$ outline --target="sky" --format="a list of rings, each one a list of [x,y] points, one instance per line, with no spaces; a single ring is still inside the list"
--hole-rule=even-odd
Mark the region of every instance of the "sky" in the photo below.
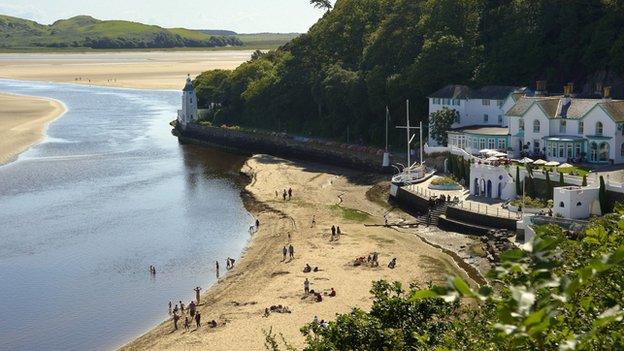
[[[231,30],[241,33],[270,32],[292,32],[303,33],[323,15],[323,11],[315,8],[306,0],[0,0],[0,14],[29,19],[44,24],[50,24],[56,20],[79,15],[90,15],[99,19],[121,19],[168,27],[183,27],[193,29],[222,29]]]

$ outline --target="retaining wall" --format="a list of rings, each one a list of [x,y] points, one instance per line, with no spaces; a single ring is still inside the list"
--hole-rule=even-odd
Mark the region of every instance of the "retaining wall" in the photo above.
[[[382,157],[383,156],[354,150],[309,143],[304,140],[297,140],[287,137],[214,127],[191,125],[186,126],[184,130],[178,129],[174,131],[181,142],[203,144],[232,151],[246,153],[262,153],[287,158],[291,158],[328,164],[376,173],[392,173],[391,169],[381,169]]]

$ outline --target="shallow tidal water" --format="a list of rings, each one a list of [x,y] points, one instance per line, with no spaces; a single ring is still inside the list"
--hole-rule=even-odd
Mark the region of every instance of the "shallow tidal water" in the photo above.
[[[214,261],[219,259],[223,268],[225,258],[238,256],[249,238],[248,229],[253,220],[244,208],[235,179],[243,158],[217,151],[179,144],[167,122],[174,120],[180,103],[180,93],[175,91],[150,91],[91,87],[63,84],[0,80],[0,92],[56,98],[67,106],[68,112],[49,126],[46,139],[19,156],[16,161],[0,167],[0,329],[0,350],[106,350],[118,347],[138,336],[166,318],[168,301],[188,303],[194,296],[193,288],[198,285],[205,289],[215,280]],[[148,265],[157,266],[157,277],[150,277]]]

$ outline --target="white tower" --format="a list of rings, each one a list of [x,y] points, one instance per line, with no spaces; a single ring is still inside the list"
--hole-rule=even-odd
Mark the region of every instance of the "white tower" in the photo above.
[[[177,120],[183,129],[185,128],[187,124],[198,120],[197,98],[193,86],[192,81],[189,74],[186,80],[185,86],[183,90],[182,99],[182,109],[178,111],[178,116]]]

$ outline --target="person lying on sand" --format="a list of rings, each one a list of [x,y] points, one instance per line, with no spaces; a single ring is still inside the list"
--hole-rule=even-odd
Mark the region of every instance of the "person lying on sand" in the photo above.
[[[303,270],[303,273],[308,273],[312,271],[312,267],[308,264],[307,263]]]
[[[328,296],[330,297],[334,297],[336,296],[336,292],[334,288],[332,287],[330,292]]]
[[[388,265],[388,266],[390,269],[394,269],[396,266],[396,260],[398,259],[394,258],[393,258]]]

